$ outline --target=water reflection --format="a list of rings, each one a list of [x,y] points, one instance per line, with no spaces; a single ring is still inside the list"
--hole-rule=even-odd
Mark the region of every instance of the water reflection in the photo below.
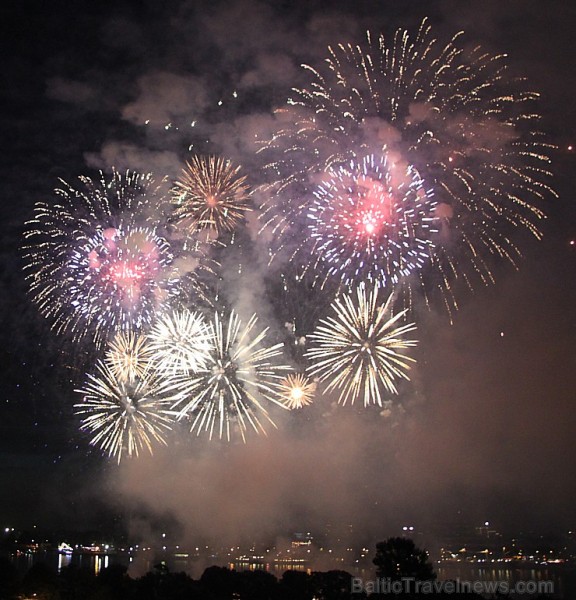
[[[20,574],[24,575],[33,565],[40,563],[44,564],[51,568],[55,568],[59,574],[66,567],[72,566],[90,569],[96,576],[104,569],[114,563],[127,564],[132,560],[129,556],[121,557],[118,560],[110,555],[100,554],[63,553],[51,552],[38,552],[36,553],[21,553],[11,556],[11,560],[17,568]]]
[[[95,575],[98,575],[101,570],[108,567],[109,565],[109,561],[110,557],[107,555],[102,556],[98,555],[96,557],[95,555],[94,565],[94,569]]]
[[[260,570],[270,572],[279,579],[286,570],[298,571],[311,573],[312,571],[304,561],[274,561],[273,563],[255,562],[240,560],[236,562],[230,562],[226,565],[228,569],[240,571],[256,571]]]
[[[72,556],[71,554],[58,554],[58,565],[57,569],[59,573],[61,572],[62,568],[69,566],[71,564]]]
[[[458,564],[448,565],[444,564],[437,569],[438,578],[442,580],[450,580],[464,582],[480,581],[485,582],[506,582],[513,590],[517,583],[524,584],[528,582],[550,582],[553,586],[555,597],[562,598],[573,598],[576,583],[574,570],[569,568],[549,568],[543,567],[539,568],[505,567],[476,567],[472,565]],[[530,593],[525,595],[526,599],[531,597]]]

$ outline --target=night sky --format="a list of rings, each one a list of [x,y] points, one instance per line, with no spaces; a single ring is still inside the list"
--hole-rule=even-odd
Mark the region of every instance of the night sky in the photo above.
[[[576,244],[575,172],[576,147],[576,56],[573,45],[576,9],[569,0],[512,0],[483,2],[366,0],[268,2],[261,0],[85,3],[25,1],[2,6],[3,38],[0,96],[0,317],[0,525],[90,528],[133,513],[163,516],[181,524],[184,536],[223,539],[268,536],[332,521],[357,523],[359,531],[393,532],[407,520],[426,530],[453,522],[472,524],[489,520],[502,530],[560,531],[574,526],[576,493],[576,351]],[[283,104],[302,76],[300,63],[319,64],[329,44],[362,40],[366,30],[391,32],[400,27],[415,28],[426,15],[443,40],[463,28],[465,45],[481,44],[489,53],[506,53],[512,74],[526,76],[529,88],[541,92],[542,128],[557,147],[552,154],[556,198],[547,200],[543,241],[519,239],[524,255],[518,270],[494,260],[495,285],[463,293],[452,325],[440,307],[420,311],[418,361],[410,383],[401,386],[402,415],[390,420],[332,405],[330,398],[319,400],[305,415],[287,416],[269,436],[232,446],[182,438],[154,456],[115,465],[90,446],[73,412],[75,374],[67,365],[80,362],[67,341],[58,339],[29,300],[22,268],[22,233],[37,201],[51,199],[59,177],[69,182],[111,165],[177,177],[192,146],[195,151],[222,153],[249,169],[255,165],[251,132],[267,130],[273,109]]]

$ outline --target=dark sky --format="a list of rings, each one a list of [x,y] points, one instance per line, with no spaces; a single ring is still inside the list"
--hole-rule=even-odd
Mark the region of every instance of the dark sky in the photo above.
[[[187,535],[241,536],[256,530],[268,536],[301,524],[357,519],[361,528],[389,532],[408,519],[425,528],[459,519],[471,524],[490,519],[502,529],[525,528],[560,531],[574,524],[576,493],[576,351],[576,246],[576,212],[574,201],[576,154],[567,148],[576,143],[575,52],[576,7],[569,0],[484,2],[367,0],[268,2],[262,0],[137,2],[110,3],[20,2],[1,8],[4,27],[0,93],[0,318],[0,524],[94,525],[135,505],[180,521]],[[90,448],[74,416],[68,344],[55,338],[27,298],[21,259],[22,232],[36,201],[50,199],[60,177],[68,181],[112,165],[176,176],[192,145],[202,152],[222,152],[251,169],[251,132],[265,130],[273,108],[282,104],[303,75],[298,65],[323,60],[327,44],[361,40],[364,32],[416,26],[427,15],[441,37],[465,29],[464,43],[507,55],[512,73],[526,76],[530,88],[541,92],[542,128],[559,148],[553,152],[554,185],[560,198],[549,200],[543,241],[527,240],[519,270],[495,261],[496,285],[463,295],[453,324],[437,309],[420,315],[418,361],[412,383],[402,387],[400,399],[407,411],[397,424],[326,404],[310,410],[309,417],[283,422],[279,431],[241,447],[182,441],[155,456],[116,467]]]

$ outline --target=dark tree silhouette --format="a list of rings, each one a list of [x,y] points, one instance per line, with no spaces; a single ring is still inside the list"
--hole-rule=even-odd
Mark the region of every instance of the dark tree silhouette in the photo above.
[[[436,578],[433,568],[426,551],[418,548],[415,544],[413,540],[401,537],[392,537],[383,542],[379,542],[376,546],[376,553],[373,563],[377,568],[377,576],[383,578],[388,578],[393,581],[397,581],[403,578],[413,578],[416,580],[432,580]]]
[[[237,574],[235,586],[235,591],[240,598],[248,600],[267,600],[277,597],[278,580],[272,574],[261,570],[254,571],[242,571]]]
[[[200,584],[183,572],[177,573],[172,573],[166,569],[162,569],[158,570],[155,565],[155,570],[136,580],[134,593],[132,599],[137,600],[206,600],[209,596],[202,594],[199,588]]]
[[[81,568],[75,565],[70,565],[62,568],[59,579],[60,596],[61,600],[86,600],[90,598],[96,587],[96,577],[92,571],[85,567]]]
[[[8,558],[4,557],[0,557],[0,600],[10,600],[16,597],[19,583],[18,578],[18,573],[16,568]]]
[[[97,578],[97,583],[100,587],[99,593],[99,597],[96,595],[97,600],[101,598],[123,600],[128,597],[134,581],[128,575],[126,566],[118,564],[112,564],[101,571]]]
[[[44,563],[40,562],[31,567],[25,575],[22,585],[22,589],[27,596],[33,596],[39,600],[57,600],[59,596],[58,589],[58,578],[56,573]]]
[[[303,600],[312,600],[314,595],[312,582],[312,578],[308,573],[294,570],[289,570],[284,572],[279,583],[279,592],[281,600],[292,600],[296,599]]]
[[[314,591],[314,598],[321,600],[349,600],[357,598],[366,598],[363,592],[352,594],[352,575],[346,571],[338,570],[331,570],[326,572],[312,572],[312,583]]]
[[[200,584],[212,595],[209,597],[220,600],[226,600],[231,599],[233,594],[236,583],[236,572],[223,567],[216,566],[212,566],[205,569],[200,579]]]

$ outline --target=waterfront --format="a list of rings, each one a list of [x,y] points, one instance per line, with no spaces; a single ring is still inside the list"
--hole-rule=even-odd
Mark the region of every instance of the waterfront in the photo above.
[[[69,554],[63,554],[53,550],[43,552],[10,554],[11,559],[22,577],[34,564],[43,563],[56,573],[69,566],[86,569],[96,576],[109,566],[120,564],[127,567],[129,575],[134,578],[140,577],[162,564],[172,572],[183,572],[198,580],[206,568],[215,565],[239,571],[250,570],[262,570],[270,573],[279,579],[286,570],[296,570],[309,572],[316,571],[343,570],[364,581],[374,580],[375,572],[368,561],[363,567],[335,563],[331,565],[325,562],[317,565],[311,561],[291,560],[259,561],[240,557],[232,561],[221,559],[214,555],[191,555],[185,552],[172,553],[159,551],[146,550],[138,552],[128,552],[122,551],[111,554],[74,552]],[[480,582],[491,584],[506,584],[511,591],[519,584],[525,586],[529,584],[528,589],[535,584],[549,582],[553,585],[553,598],[571,600],[576,597],[576,568],[570,565],[554,565],[526,566],[522,565],[488,566],[454,562],[436,565],[437,581],[453,581],[464,587],[467,583]],[[538,594],[524,593],[521,597],[530,598]]]

